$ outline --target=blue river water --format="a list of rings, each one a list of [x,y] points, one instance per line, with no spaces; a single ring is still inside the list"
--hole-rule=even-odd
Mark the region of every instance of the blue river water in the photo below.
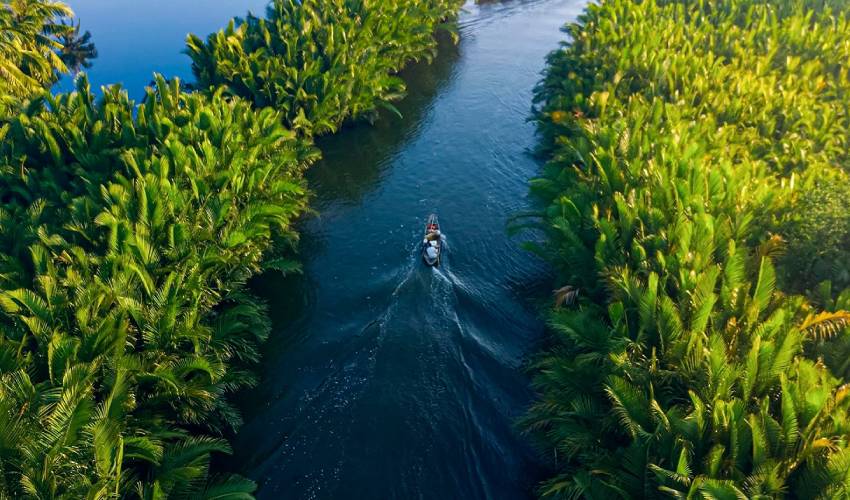
[[[90,30],[99,54],[86,72],[94,89],[111,84],[120,83],[130,91],[130,97],[137,98],[143,97],[143,88],[153,80],[153,73],[158,72],[169,78],[178,77],[185,81],[192,81],[191,60],[184,52],[186,35],[193,33],[203,37],[224,27],[233,16],[243,16],[249,11],[259,15],[264,13],[269,0],[63,0],[71,7],[81,24],[81,31]],[[65,78],[57,84],[56,91],[66,91],[74,89],[71,78]]]

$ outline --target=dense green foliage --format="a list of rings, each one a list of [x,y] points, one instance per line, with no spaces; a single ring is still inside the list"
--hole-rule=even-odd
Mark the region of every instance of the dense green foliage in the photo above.
[[[249,16],[243,20],[233,20],[226,29],[210,35],[206,42],[193,35],[188,38],[188,52],[193,61],[193,70],[200,88],[224,86],[232,93],[250,99],[256,106],[273,106],[283,113],[286,125],[293,129],[318,134],[336,130],[344,120],[372,115],[379,105],[392,108],[390,102],[404,94],[404,82],[394,74],[410,61],[433,58],[436,48],[435,29],[451,27],[443,20],[455,16],[463,0],[274,0],[269,7],[266,19]]]
[[[90,60],[97,57],[97,51],[88,31],[80,35],[80,23],[64,22],[74,14],[64,3],[47,0],[1,0],[0,5],[0,119],[10,115],[24,101],[43,92],[58,80],[61,74],[91,67]]]
[[[306,197],[300,174],[314,154],[310,146],[285,129],[271,108],[258,113],[241,100],[182,93],[177,81],[168,84],[160,78],[137,109],[120,88],[111,88],[98,103],[81,77],[77,92],[32,103],[12,121],[0,155],[3,208],[0,212],[0,302],[4,335],[0,340],[0,471],[0,492],[16,496],[24,493],[42,498],[125,495],[135,490],[141,498],[198,493],[203,488],[252,488],[243,482],[207,486],[206,469],[210,451],[227,451],[228,443],[214,436],[239,424],[239,417],[226,396],[254,381],[244,367],[257,358],[257,346],[267,331],[261,309],[239,291],[275,235],[294,238],[289,222],[305,209]]]
[[[550,56],[548,69],[536,95],[544,150],[551,158],[532,190],[547,204],[543,222],[550,242],[539,250],[557,266],[561,300],[551,314],[552,345],[536,364],[535,384],[541,395],[524,422],[556,463],[557,475],[542,486],[543,496],[602,498],[700,497],[711,498],[777,497],[834,498],[850,495],[849,390],[844,383],[847,359],[817,360],[824,339],[841,332],[848,320],[846,293],[837,298],[828,285],[812,289],[813,281],[777,288],[777,275],[795,277],[789,258],[815,263],[809,249],[822,244],[818,258],[835,254],[847,230],[831,227],[833,219],[847,220],[846,189],[826,189],[824,183],[846,184],[850,136],[848,61],[850,28],[846,3],[821,0],[726,0],[721,2],[672,0],[608,0],[588,6],[585,15],[567,28],[572,40]],[[814,302],[787,292],[806,292]],[[772,262],[784,252],[779,270]]]
[[[792,202],[787,204],[787,213],[780,216],[777,231],[788,244],[785,250],[778,260],[785,274],[783,281],[790,290],[801,292],[815,288],[821,282],[829,280],[838,291],[850,287],[850,183],[845,175],[825,176],[814,180],[811,185],[797,191]]]
[[[70,9],[62,3],[39,0],[3,0],[0,4],[0,118],[10,112],[10,108],[23,100],[41,92],[56,80],[58,74],[66,71],[66,66],[57,52],[63,48],[57,37],[68,32],[69,27],[59,22],[59,18],[71,15]]]
[[[10,0],[0,11],[0,224],[0,497],[75,498],[249,498],[254,483],[236,476],[215,476],[208,471],[212,452],[230,452],[226,438],[241,422],[230,396],[255,382],[252,370],[269,327],[263,307],[243,289],[247,279],[262,268],[292,271],[298,265],[282,257],[298,238],[290,223],[308,207],[302,172],[319,156],[311,141],[312,122],[329,131],[347,117],[357,117],[400,90],[400,81],[388,75],[410,60],[431,56],[436,22],[452,16],[459,2],[389,2],[377,9],[354,3],[327,3],[327,11],[292,3],[275,3],[270,24],[283,15],[307,24],[285,34],[294,37],[284,64],[274,70],[313,82],[309,61],[318,54],[343,63],[336,78],[323,80],[323,105],[288,104],[284,99],[243,99],[222,81],[204,81],[204,92],[186,93],[178,82],[157,77],[140,105],[118,86],[103,89],[103,98],[95,98],[84,75],[77,80],[77,92],[53,96],[45,91],[60,72],[81,67],[95,54],[87,36],[57,19],[70,13],[64,5],[43,0]],[[318,32],[352,39],[342,55],[332,55],[339,45],[310,42]],[[379,73],[386,87],[369,94]],[[245,26],[263,26],[268,22],[253,18]]]

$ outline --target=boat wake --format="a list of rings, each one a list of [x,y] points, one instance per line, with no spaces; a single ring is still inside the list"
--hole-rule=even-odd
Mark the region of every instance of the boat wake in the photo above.
[[[390,475],[404,479],[398,489],[415,496],[422,484],[434,481],[449,481],[473,496],[487,496],[488,485],[476,479],[474,468],[485,466],[487,445],[479,434],[481,413],[505,413],[498,400],[487,396],[489,388],[501,386],[485,379],[477,372],[494,371],[480,367],[498,362],[487,347],[476,341],[475,328],[459,309],[459,304],[475,299],[461,278],[452,272],[449,257],[438,268],[423,265],[418,245],[411,249],[407,264],[387,284],[384,305],[371,321],[351,330],[344,340],[328,347],[327,362],[322,373],[302,374],[304,380],[312,379],[314,383],[295,388],[275,404],[289,408],[289,412],[281,421],[281,433],[269,449],[261,477],[276,476],[276,482],[260,491],[273,496],[281,474],[301,473],[290,478],[308,498],[333,496],[347,490],[346,484],[364,484],[361,475],[386,473],[388,449],[399,455],[389,462],[396,468]],[[307,469],[296,465],[329,448],[335,448],[335,464]],[[440,458],[453,453],[459,454],[454,463],[470,463],[474,470],[465,472],[433,465],[447,462]],[[402,439],[416,434],[421,438],[402,447],[376,443]],[[447,436],[462,436],[466,448],[452,450],[457,443],[445,441]],[[363,442],[374,442],[375,449],[363,449]],[[513,431],[506,426],[498,431],[508,434]],[[351,471],[352,463],[358,463],[356,474]]]

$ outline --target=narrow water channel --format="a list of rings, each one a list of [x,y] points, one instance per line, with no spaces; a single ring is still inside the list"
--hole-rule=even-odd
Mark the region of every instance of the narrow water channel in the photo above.
[[[261,386],[244,397],[246,424],[236,440],[232,466],[259,482],[259,498],[477,499],[530,497],[541,472],[534,453],[514,425],[532,397],[523,366],[543,331],[531,301],[547,283],[546,270],[505,233],[510,216],[527,208],[527,182],[540,168],[527,151],[535,145],[534,126],[528,122],[532,93],[547,55],[564,37],[558,27],[579,14],[585,0],[489,0],[467,6],[461,17],[460,46],[443,43],[437,60],[405,70],[410,95],[398,105],[404,117],[385,116],[373,126],[357,124],[319,142],[326,158],[308,173],[317,213],[301,223],[304,275],[285,278],[269,273],[252,284],[269,304],[276,327],[264,350]],[[190,61],[182,53],[186,32],[205,35],[250,10],[262,14],[266,0],[205,0],[202,10],[194,0],[68,0],[101,51],[88,75],[94,87],[120,81],[138,99],[154,71],[191,80]],[[416,247],[428,213],[439,213],[450,247],[442,268],[428,270],[420,264]],[[72,88],[67,78],[57,85],[58,91]]]
[[[259,497],[300,499],[321,498],[522,498],[530,496],[541,471],[533,451],[514,425],[532,397],[522,368],[543,330],[528,297],[538,293],[529,289],[545,282],[545,269],[505,233],[510,216],[527,208],[527,183],[540,167],[527,151],[535,144],[534,125],[527,122],[534,84],[539,80],[546,54],[564,38],[558,27],[581,12],[582,0],[513,1],[468,6],[461,18],[461,43],[456,47],[444,43],[436,62],[405,71],[410,96],[399,105],[405,118],[385,117],[373,126],[358,124],[319,142],[326,158],[308,174],[317,214],[301,224],[304,275],[293,279],[266,274],[253,287],[269,302],[276,327],[265,351],[261,388],[246,397],[246,423],[237,440],[235,460],[241,470],[260,484]],[[428,213],[438,213],[448,240],[448,253],[441,269],[424,268],[416,250]]]

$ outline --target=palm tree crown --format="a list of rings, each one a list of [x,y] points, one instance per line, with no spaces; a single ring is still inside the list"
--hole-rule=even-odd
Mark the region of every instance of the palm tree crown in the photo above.
[[[91,40],[91,35],[89,31],[85,31],[81,36],[80,31],[80,24],[78,20],[75,25],[71,24],[70,29],[62,33],[59,38],[62,48],[60,52],[60,57],[67,68],[72,74],[77,74],[82,68],[90,68],[92,65],[91,60],[96,58],[98,54],[97,50],[94,44]]]

